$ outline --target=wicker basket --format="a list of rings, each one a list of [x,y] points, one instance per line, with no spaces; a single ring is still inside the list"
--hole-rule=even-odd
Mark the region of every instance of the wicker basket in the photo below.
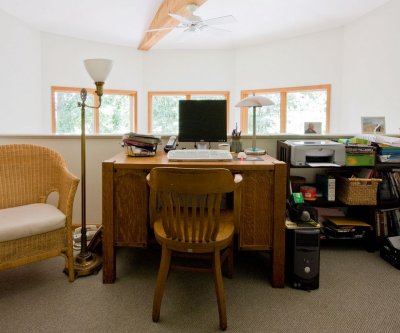
[[[370,179],[354,178],[347,178],[339,176],[337,179],[337,199],[344,203],[348,205],[377,205],[377,192],[378,184],[383,180],[374,178]]]

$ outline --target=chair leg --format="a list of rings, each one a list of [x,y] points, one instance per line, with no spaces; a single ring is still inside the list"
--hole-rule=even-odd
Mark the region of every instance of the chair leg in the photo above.
[[[68,250],[67,253],[67,257],[66,259],[68,264],[68,268],[69,282],[74,282],[75,277],[74,262],[73,251]]]
[[[162,245],[162,249],[161,260],[158,274],[157,279],[156,286],[153,303],[153,309],[152,316],[153,322],[158,322],[160,315],[160,311],[162,299],[169,271],[171,259],[171,251],[164,245]]]
[[[227,326],[227,322],[226,307],[224,293],[222,276],[220,250],[216,249],[214,252],[213,263],[213,268],[215,287],[217,299],[219,316],[220,328],[222,330],[226,330]]]
[[[228,252],[229,250],[227,261],[227,276],[228,278],[232,278],[233,277],[234,261],[234,244],[233,239],[229,247]]]

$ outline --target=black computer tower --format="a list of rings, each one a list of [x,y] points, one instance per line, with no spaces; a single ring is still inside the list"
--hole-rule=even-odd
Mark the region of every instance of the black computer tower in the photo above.
[[[319,288],[320,247],[320,231],[317,227],[312,229],[296,229],[288,230],[286,247],[287,269],[287,275],[288,281],[293,288],[305,290],[311,290]]]

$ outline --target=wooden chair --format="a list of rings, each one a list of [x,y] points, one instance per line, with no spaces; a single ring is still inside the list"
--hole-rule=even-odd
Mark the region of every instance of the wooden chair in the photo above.
[[[196,255],[210,254],[218,306],[220,327],[222,331],[227,328],[226,307],[223,286],[221,266],[221,252],[225,249],[227,254],[229,275],[232,275],[233,267],[233,252],[234,218],[238,219],[238,211],[240,207],[240,199],[239,185],[242,180],[240,175],[233,176],[229,170],[220,168],[210,169],[160,167],[152,169],[147,178],[150,189],[150,212],[156,239],[162,248],[161,259],[154,296],[152,317],[154,322],[159,322],[161,303],[170,268],[176,268],[171,263],[171,255],[178,253]],[[236,211],[221,211],[221,201],[224,193],[229,193],[235,191]]]

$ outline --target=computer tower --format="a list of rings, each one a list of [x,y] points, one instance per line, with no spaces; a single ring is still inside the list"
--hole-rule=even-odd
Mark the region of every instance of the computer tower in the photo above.
[[[310,229],[296,229],[288,230],[287,241],[287,273],[288,281],[293,288],[305,290],[311,290],[319,288],[320,247],[320,231],[317,227]]]

